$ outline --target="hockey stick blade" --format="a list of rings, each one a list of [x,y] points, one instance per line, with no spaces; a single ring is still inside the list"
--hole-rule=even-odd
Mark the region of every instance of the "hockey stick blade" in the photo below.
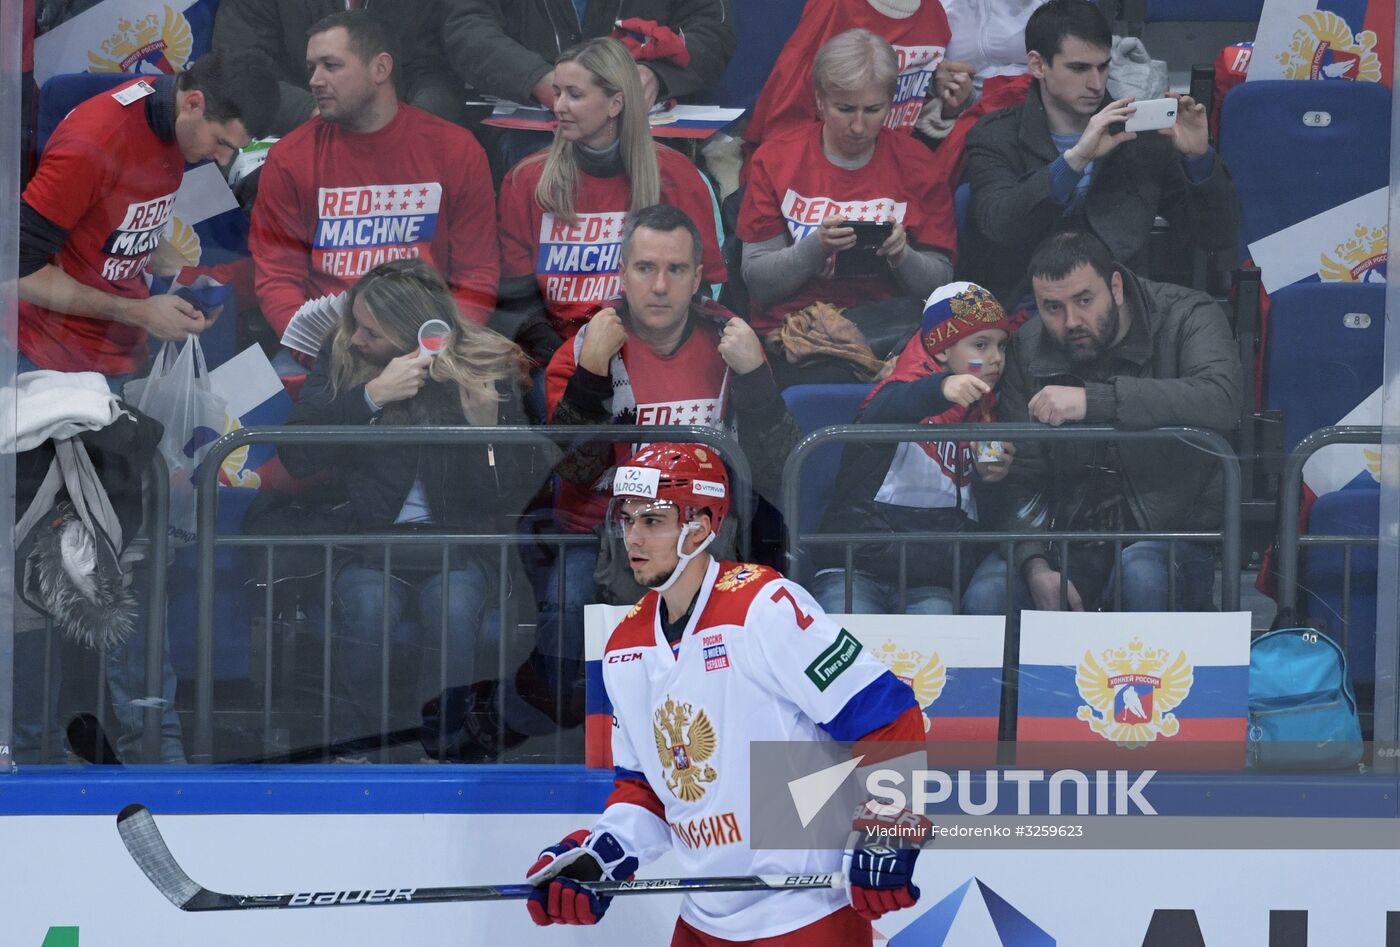
[[[459,887],[397,888],[326,891],[276,895],[236,895],[210,891],[192,880],[176,862],[148,809],[137,802],[125,807],[117,817],[117,829],[130,855],[154,886],[178,908],[189,912],[324,907],[383,904],[413,904],[527,899],[536,888],[531,883]],[[601,895],[778,890],[805,890],[817,888],[844,888],[848,882],[840,873],[799,875],[770,875],[604,881],[585,883],[588,888]]]

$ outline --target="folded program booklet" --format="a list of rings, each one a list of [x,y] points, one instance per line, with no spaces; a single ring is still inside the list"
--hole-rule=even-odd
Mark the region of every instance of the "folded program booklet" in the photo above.
[[[313,357],[318,355],[321,347],[340,321],[345,305],[345,293],[332,296],[322,296],[306,301],[293,316],[282,336],[282,345]]]

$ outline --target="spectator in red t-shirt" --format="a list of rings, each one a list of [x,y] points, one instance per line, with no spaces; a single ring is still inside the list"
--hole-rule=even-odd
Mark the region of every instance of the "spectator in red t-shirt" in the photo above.
[[[204,55],[178,76],[135,79],[81,103],[60,122],[21,198],[19,233],[19,372],[47,369],[68,372],[100,372],[115,393],[149,360],[149,338],[176,341],[201,333],[217,318],[175,294],[149,295],[145,277],[157,263],[187,162],[214,160],[226,165],[253,135],[266,134],[279,101],[270,63],[260,53]],[[137,633],[104,654],[113,708],[121,725],[116,752],[132,761],[141,743],[146,701],[160,699],[160,759],[167,762],[184,762],[180,723],[174,708],[176,679],[166,646],[159,697],[146,690],[145,635]],[[44,634],[38,631],[15,636],[14,746],[21,759],[40,749],[45,681]],[[149,565],[132,565],[132,589],[144,600]],[[50,714],[56,706],[60,665],[49,662]]]
[[[342,293],[376,265],[396,259],[421,258],[432,264],[445,279],[465,319],[483,325],[494,307],[498,271],[494,201],[486,155],[471,133],[397,99],[394,39],[383,23],[360,10],[330,14],[313,26],[307,48],[310,87],[319,113],[273,146],[263,167],[248,241],[256,269],[256,292],[264,317],[280,337],[294,314],[307,299]]]
[[[590,40],[561,56],[553,71],[557,125],[553,146],[521,161],[504,177],[499,202],[501,250],[500,331],[517,340],[541,363],[546,363],[564,339],[570,339],[598,305],[619,295],[618,271],[625,215],[660,202],[676,205],[694,220],[701,231],[703,267],[707,283],[725,282],[727,275],[716,232],[714,198],[696,167],[676,150],[656,145],[652,138],[645,108],[635,106],[644,100],[634,61],[623,44],[609,37]]]
[[[616,297],[595,307],[596,313],[554,356],[546,371],[550,425],[694,425],[737,430],[738,444],[751,465],[756,490],[775,502],[784,461],[802,435],[779,394],[758,337],[743,318],[696,294],[704,277],[701,231],[684,211],[665,204],[644,208],[626,219]],[[569,542],[543,572],[535,648],[512,678],[480,682],[469,691],[461,755],[467,758],[490,758],[498,748],[497,735],[504,732],[507,745],[581,720],[584,605],[597,602],[634,603],[644,591],[633,579],[625,551],[617,541],[591,542],[604,522],[613,468],[631,455],[630,444],[573,444],[562,463],[554,517],[561,532],[588,535],[591,540]],[[737,530],[726,523],[717,536],[717,549],[734,550]],[[504,700],[504,730],[496,701]]]
[[[898,76],[898,58],[889,43],[867,30],[855,29],[836,36],[819,51],[811,72],[821,124],[797,129],[763,144],[753,158],[736,234],[743,240],[743,272],[751,303],[750,320],[759,331],[780,326],[786,315],[818,301],[844,308],[848,319],[901,327],[885,351],[874,352],[881,359],[898,351],[919,323],[924,297],[951,278],[956,236],[951,196],[945,182],[928,173],[928,149],[908,136],[883,127]],[[850,222],[892,222],[892,231],[862,268],[848,266],[859,259],[857,234]]]
[[[819,121],[812,92],[811,69],[818,51],[835,36],[854,29],[866,29],[889,42],[896,53],[899,69],[890,107],[883,118],[886,126],[909,134],[927,101],[934,98],[954,109],[967,99],[971,86],[966,63],[945,62],[950,46],[950,19],[939,0],[807,0],[798,23],[773,66],[743,132],[746,154],[750,154],[764,142]]]
[[[81,103],[58,125],[20,202],[19,349],[31,368],[99,372],[111,378],[135,373],[147,360],[148,333],[166,341],[202,332],[212,321],[175,294],[150,297],[145,280],[172,212],[186,163],[213,160],[226,165],[253,135],[265,133],[277,108],[277,88],[267,59],[256,52],[229,56],[215,53],[201,58],[177,76],[132,81]]]

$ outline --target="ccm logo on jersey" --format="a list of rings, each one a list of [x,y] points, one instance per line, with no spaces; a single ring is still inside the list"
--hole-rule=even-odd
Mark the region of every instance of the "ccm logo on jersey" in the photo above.
[[[607,659],[607,663],[611,664],[624,663],[642,659],[642,651],[631,651],[633,652],[618,653],[610,655]]]
[[[613,491],[615,495],[623,495],[653,498],[657,496],[660,474],[659,470],[649,468],[626,466],[619,467],[615,475]]]

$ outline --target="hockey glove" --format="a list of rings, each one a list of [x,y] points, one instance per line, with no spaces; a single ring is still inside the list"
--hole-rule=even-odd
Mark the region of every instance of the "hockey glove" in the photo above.
[[[581,829],[569,835],[559,843],[544,850],[527,874],[526,880],[537,886],[527,902],[527,908],[534,923],[542,925],[557,924],[595,925],[604,915],[613,898],[593,893],[579,882],[631,879],[638,865],[638,859],[627,854],[611,833],[593,833]]]
[[[866,812],[856,821],[848,857],[847,875],[849,880],[852,906],[862,917],[872,921],[891,911],[914,906],[921,892],[912,882],[919,846],[930,838],[931,827],[927,819],[908,812],[877,814]],[[896,847],[889,844],[889,838],[897,838]],[[877,830],[877,826],[884,828],[884,833]]]

